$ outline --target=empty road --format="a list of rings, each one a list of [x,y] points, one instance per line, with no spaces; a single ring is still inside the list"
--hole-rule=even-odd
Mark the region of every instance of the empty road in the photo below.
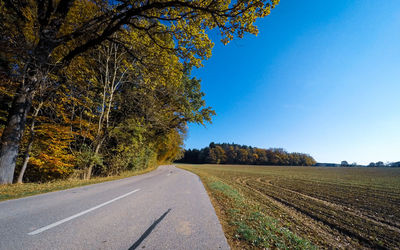
[[[0,249],[176,249],[229,249],[220,224],[201,181],[197,176],[187,171],[171,166],[161,166],[156,170],[143,175],[131,177],[119,180],[33,196],[25,198],[0,202]]]

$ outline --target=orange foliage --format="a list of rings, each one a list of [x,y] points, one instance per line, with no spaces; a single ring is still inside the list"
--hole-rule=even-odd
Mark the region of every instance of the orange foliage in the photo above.
[[[37,155],[33,155],[30,159],[30,165],[31,165],[49,176],[54,176],[61,177],[70,174],[73,170],[75,158],[69,151],[69,145],[74,138],[69,126],[60,126],[60,124],[52,124],[46,123],[38,126],[36,132],[35,147],[34,151],[39,152]]]

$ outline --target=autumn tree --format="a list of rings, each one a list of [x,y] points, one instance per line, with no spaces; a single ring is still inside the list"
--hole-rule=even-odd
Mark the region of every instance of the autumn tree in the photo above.
[[[144,39],[148,39],[167,52],[175,55],[192,66],[201,66],[201,60],[210,57],[212,44],[206,33],[215,28],[220,29],[222,41],[226,43],[235,37],[243,37],[244,33],[258,33],[254,23],[257,18],[265,17],[279,0],[241,0],[232,2],[217,0],[195,1],[166,1],[162,0],[146,1],[83,1],[71,0],[49,1],[39,0],[27,1],[1,0],[0,5],[1,10],[0,23],[1,38],[0,45],[2,49],[1,66],[2,73],[13,77],[18,84],[8,115],[8,119],[1,138],[0,161],[0,183],[8,183],[12,181],[21,138],[24,133],[26,119],[36,93],[47,80],[50,74],[55,75],[78,56],[98,46],[107,40],[119,44],[140,61],[143,57],[130,49],[123,39],[115,39],[112,35],[123,30],[135,31]],[[163,40],[162,36],[173,38]]]
[[[112,168],[117,169],[132,168],[136,164],[131,162],[142,161],[141,165],[146,165],[148,159],[154,159],[159,162],[171,161],[177,157],[181,152],[181,147],[188,122],[203,123],[211,120],[214,111],[205,105],[203,98],[204,95],[199,88],[199,82],[197,79],[188,77],[189,71],[185,71],[180,83],[176,85],[172,84],[164,84],[155,80],[151,86],[139,80],[134,84],[126,84],[121,90],[116,98],[116,108],[112,114],[114,126],[110,131],[106,146],[111,161],[107,165]],[[158,83],[158,85],[152,85]]]
[[[282,149],[264,149],[235,144],[221,143],[211,143],[209,146],[199,150],[195,149],[190,149],[185,151],[183,157],[177,162],[190,163],[211,163],[224,164],[226,163],[231,164],[276,165],[309,166],[315,165],[316,161],[310,155],[301,153],[289,153]]]

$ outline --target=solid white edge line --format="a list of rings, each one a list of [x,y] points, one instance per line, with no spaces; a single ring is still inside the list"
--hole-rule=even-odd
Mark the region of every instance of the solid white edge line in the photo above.
[[[137,189],[130,192],[120,196],[108,201],[96,206],[86,210],[74,215],[64,219],[56,222],[44,227],[38,229],[27,234],[30,235],[35,235],[52,228],[71,220],[90,212],[97,209],[102,207],[113,202],[123,198],[136,192],[140,190],[141,189]]]

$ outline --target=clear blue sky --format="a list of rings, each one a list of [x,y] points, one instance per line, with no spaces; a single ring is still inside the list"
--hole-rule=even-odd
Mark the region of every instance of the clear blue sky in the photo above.
[[[194,75],[202,80],[202,88],[206,95],[207,104],[213,107],[217,113],[212,123],[206,127],[190,124],[188,136],[185,143],[186,148],[203,148],[211,142],[231,142],[264,148],[279,147],[291,151],[309,153],[319,162],[338,162],[345,160],[362,164],[367,164],[372,161],[400,161],[400,0],[375,1],[369,0],[350,1],[346,0],[333,1],[315,0],[302,1],[294,0],[281,0],[280,4],[272,11],[271,15],[257,22],[260,31],[258,36],[248,35],[243,39],[234,41],[225,46],[216,40],[212,58],[205,62],[203,68],[194,70]]]

